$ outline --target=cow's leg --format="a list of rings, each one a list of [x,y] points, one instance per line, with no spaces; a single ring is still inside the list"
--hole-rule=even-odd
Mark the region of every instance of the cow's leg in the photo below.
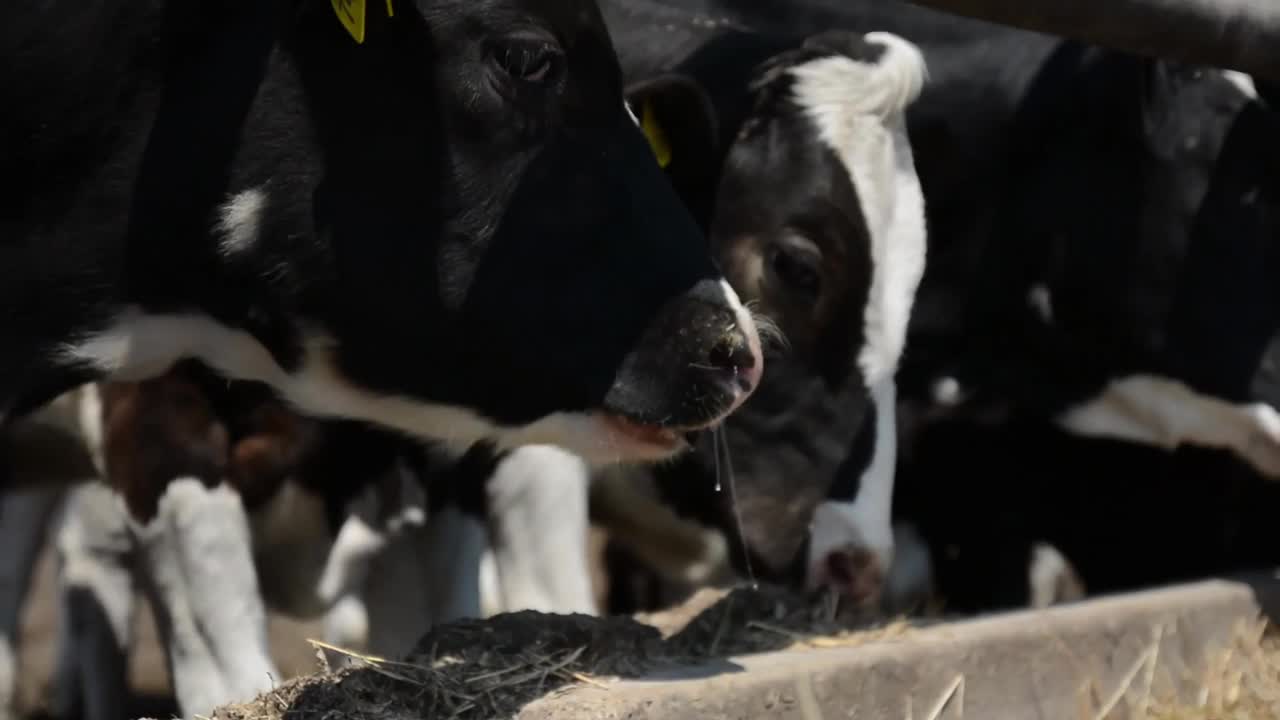
[[[0,494],[0,718],[12,717],[15,710],[17,679],[17,651],[20,616],[34,566],[45,538],[50,517],[63,493],[62,488],[55,486],[37,486],[31,488],[7,490]]]
[[[80,717],[90,720],[116,720],[124,716],[127,693],[126,667],[134,613],[133,548],[126,511],[117,494],[105,484],[91,483],[73,489],[55,537],[59,566],[59,611],[60,619],[52,709],[56,717]]]
[[[406,527],[390,538],[385,550],[372,559],[363,597],[368,616],[367,649],[374,655],[398,659],[406,655],[432,624],[432,604],[434,592],[451,583],[449,576],[433,576],[423,561],[423,551],[428,541],[427,528],[418,525]],[[475,616],[473,607],[445,607],[445,613],[453,613],[451,619],[461,616]]]
[[[1113,438],[1172,450],[1183,443],[1232,451],[1264,475],[1280,479],[1280,413],[1265,403],[1237,404],[1196,392],[1177,380],[1149,375],[1134,375],[1111,382],[1098,396],[1063,413],[1057,420],[1060,427],[1076,435]]]
[[[343,648],[366,652],[385,657],[403,657],[431,624],[426,572],[421,554],[427,542],[425,532],[425,499],[416,480],[397,468],[398,492],[389,494],[373,488],[351,504],[347,517],[334,542],[320,587],[320,596],[331,599],[331,607],[325,618],[326,641]],[[331,658],[331,662],[344,663],[345,657]]]
[[[333,556],[333,535],[324,497],[292,481],[285,481],[268,500],[249,511],[248,518],[253,544],[253,565],[258,568],[259,588],[267,606],[295,618],[314,618],[327,611],[334,598],[322,596],[320,591]]]
[[[896,384],[890,376],[871,388],[874,422],[866,425],[862,431],[873,433],[870,461],[852,486],[838,481],[834,483],[829,497],[818,505],[814,513],[808,557],[807,582],[810,587],[828,586],[859,603],[879,603],[885,576],[892,564],[894,544],[891,523],[891,509],[896,458],[896,433],[895,420]]]
[[[328,607],[323,620],[325,641],[340,648],[357,652],[370,652],[370,615],[366,598],[367,587],[375,559],[389,550],[390,544],[394,542],[387,534],[374,526],[374,508],[366,508],[372,501],[365,492],[353,505],[331,547],[327,563],[317,587],[317,594],[327,602]],[[349,656],[326,652],[331,667],[337,667],[347,664]]]
[[[159,514],[154,521],[134,529],[162,637],[168,648],[175,692],[184,715],[208,714],[221,704],[248,699],[269,688],[279,675],[268,651],[265,610],[252,555],[252,540],[247,517],[237,494],[225,486],[209,488],[195,478],[180,478],[171,482],[160,502]]]
[[[720,530],[706,527],[678,515],[668,506],[642,486],[649,478],[628,468],[618,467],[601,472],[593,480],[590,490],[590,517],[606,529],[611,540],[634,555],[666,581],[697,586],[732,579],[733,571],[724,534]]]
[[[552,446],[528,446],[511,452],[500,460],[486,485],[490,537],[502,609],[512,611],[528,609],[559,613],[596,613],[587,554],[589,469],[577,456]]]
[[[483,606],[480,595],[480,567],[483,555],[488,545],[488,531],[484,520],[455,506],[447,506],[431,513],[423,535],[425,548],[420,561],[425,567],[429,585],[429,604],[432,622],[441,623],[462,618],[477,618],[483,616]]]
[[[1046,542],[1037,542],[1032,545],[1028,568],[1029,602],[1030,607],[1039,609],[1084,598],[1085,590],[1083,582],[1072,565],[1058,549]]]

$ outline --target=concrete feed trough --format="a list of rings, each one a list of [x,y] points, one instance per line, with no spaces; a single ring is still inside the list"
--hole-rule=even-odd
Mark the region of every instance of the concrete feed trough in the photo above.
[[[881,718],[897,720],[1075,718],[1203,717],[1168,709],[1239,703],[1242,670],[1224,660],[1244,657],[1260,646],[1268,588],[1235,581],[1209,581],[1033,611],[922,626],[898,623],[859,632],[820,635],[803,629],[809,615],[768,591],[736,591],[697,616],[685,629],[665,639],[655,628],[626,618],[595,618],[522,613],[451,625],[432,631],[404,663],[369,659],[358,669],[301,678],[249,704],[220,709],[216,716],[225,720],[300,718],[318,713],[347,718],[519,718],[523,720],[607,718],[691,720],[698,718]],[[771,647],[776,649],[741,656],[736,650]]]

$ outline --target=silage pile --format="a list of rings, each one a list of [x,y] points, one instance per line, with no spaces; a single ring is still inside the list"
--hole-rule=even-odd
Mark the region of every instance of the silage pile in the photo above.
[[[697,597],[689,604],[699,610],[662,629],[627,617],[558,616],[532,612],[506,614],[484,620],[456,622],[437,628],[423,638],[411,655],[402,662],[357,655],[358,667],[299,678],[249,703],[218,709],[213,720],[487,720],[512,717],[529,702],[572,686],[604,683],[613,678],[637,677],[662,668],[692,664],[709,658],[803,646],[837,646],[899,636],[907,631],[906,623],[876,624],[866,618],[837,616],[827,601],[772,588],[742,589]]]

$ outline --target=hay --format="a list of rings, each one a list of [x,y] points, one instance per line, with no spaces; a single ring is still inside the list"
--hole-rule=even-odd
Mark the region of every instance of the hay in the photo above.
[[[1134,712],[1129,716],[1149,720],[1260,720],[1280,717],[1280,632],[1260,621],[1256,626],[1239,631],[1233,643],[1210,658],[1197,697],[1191,702],[1165,696],[1150,699],[1144,712]]]
[[[674,654],[689,660],[781,650],[798,646],[817,647],[847,646],[902,635],[908,626],[905,621],[885,623],[870,612],[855,610],[840,614],[828,596],[807,596],[776,588],[763,587],[756,589],[738,589],[729,593],[693,618],[685,627],[671,636],[669,644]]]
[[[672,625],[667,638],[656,628],[633,619],[523,612],[448,624],[432,630],[403,662],[347,652],[359,666],[300,678],[263,695],[249,703],[219,709],[212,720],[468,720],[510,718],[532,700],[583,683],[606,687],[611,678],[636,677],[666,667],[694,664],[710,658],[795,647],[831,647],[902,635],[906,623],[872,626],[864,621],[853,624],[833,613],[829,603],[776,588],[740,589],[721,596],[679,628]]]

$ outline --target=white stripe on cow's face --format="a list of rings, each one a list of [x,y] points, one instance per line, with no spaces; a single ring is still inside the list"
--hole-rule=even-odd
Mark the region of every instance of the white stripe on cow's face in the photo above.
[[[828,499],[819,504],[815,511],[811,531],[808,571],[810,585],[814,584],[829,552],[845,549],[866,550],[871,552],[879,564],[879,572],[887,572],[891,566],[893,555],[893,535],[891,523],[891,512],[897,450],[896,439],[896,384],[891,377],[873,385],[871,392],[875,409],[876,435],[871,462],[862,474],[856,496],[849,501]]]
[[[267,196],[264,190],[256,188],[243,191],[233,196],[219,209],[217,229],[222,235],[218,250],[225,256],[237,254],[249,249],[257,241],[260,229],[261,218],[267,203]]]
[[[924,200],[905,126],[905,108],[919,96],[925,77],[925,63],[918,47],[890,33],[867,33],[866,41],[883,46],[885,51],[876,63],[860,62],[844,56],[828,56],[792,67],[795,100],[813,119],[825,144],[840,158],[856,190],[871,240],[872,277],[864,319],[865,345],[857,360],[869,387],[894,374],[904,345],[908,320],[925,263],[926,239]]]

